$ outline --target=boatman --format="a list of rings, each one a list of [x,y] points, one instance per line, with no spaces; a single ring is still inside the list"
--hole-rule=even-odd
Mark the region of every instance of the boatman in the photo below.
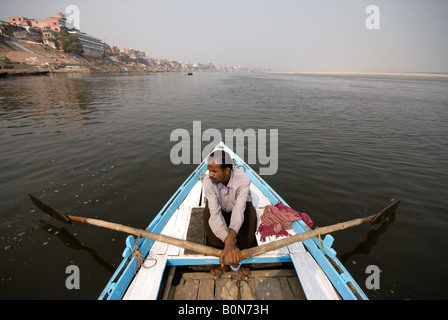
[[[207,244],[211,246],[222,250],[220,254],[220,266],[211,268],[211,272],[215,280],[219,279],[224,272],[229,270],[229,266],[224,265],[223,257],[227,256],[232,267],[237,268],[242,260],[241,250],[256,246],[257,242],[255,236],[257,224],[256,211],[252,204],[252,199],[249,192],[250,186],[250,179],[245,173],[237,168],[233,168],[233,162],[229,154],[226,152],[218,150],[211,154],[207,160],[209,175],[205,176],[203,180],[205,195],[207,200],[203,215],[204,225],[206,233]],[[241,279],[248,280],[250,276],[250,269],[241,266],[238,270]]]

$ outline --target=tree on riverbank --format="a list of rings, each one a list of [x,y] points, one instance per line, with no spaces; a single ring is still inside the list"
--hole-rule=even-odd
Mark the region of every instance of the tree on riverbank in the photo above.
[[[54,35],[59,44],[62,44],[63,49],[67,52],[71,52],[79,55],[83,55],[84,54],[84,50],[82,45],[79,39],[75,36],[68,33],[67,29],[62,28],[61,31],[55,33]]]

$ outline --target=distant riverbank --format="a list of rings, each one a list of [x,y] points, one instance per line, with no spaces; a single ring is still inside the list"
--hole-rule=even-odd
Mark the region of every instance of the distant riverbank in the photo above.
[[[381,76],[402,77],[417,77],[440,78],[448,78],[448,74],[439,73],[441,74],[433,73],[385,73],[363,72],[271,72],[277,74],[289,74],[312,75],[338,75],[357,76],[355,75],[362,76]]]
[[[242,66],[218,65],[211,63],[206,64],[181,62],[148,57],[142,60],[125,59],[120,55],[103,55],[102,57],[80,56],[70,52],[64,52],[44,44],[35,42],[16,39],[9,37],[0,34],[0,61],[45,68],[50,72],[80,72],[81,69],[87,69],[92,72],[196,72],[259,72],[263,69]],[[6,72],[0,68],[0,72],[4,75]],[[14,74],[14,72],[5,71],[10,74]]]

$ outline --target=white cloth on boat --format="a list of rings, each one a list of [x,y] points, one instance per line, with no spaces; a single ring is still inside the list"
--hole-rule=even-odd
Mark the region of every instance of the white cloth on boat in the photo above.
[[[237,168],[233,168],[229,182],[226,186],[220,182],[216,185],[212,183],[208,175],[203,180],[205,196],[208,202],[210,213],[209,225],[213,232],[223,243],[229,234],[228,228],[235,230],[238,233],[244,220],[244,213],[246,206],[246,202],[253,202],[249,192],[250,188],[250,179],[244,172]],[[230,223],[228,227],[221,213],[221,210],[228,212],[232,212]]]

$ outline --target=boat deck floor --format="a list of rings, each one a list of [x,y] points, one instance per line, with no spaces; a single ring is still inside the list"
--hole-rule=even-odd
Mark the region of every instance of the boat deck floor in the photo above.
[[[214,279],[210,271],[212,266],[175,267],[171,267],[163,295],[163,299],[170,300],[297,300],[307,299],[298,279],[297,274],[292,264],[289,264],[288,268],[284,268],[285,264],[279,263],[252,266],[258,269],[254,270],[249,264],[249,269],[251,269],[251,276],[249,280],[242,280],[237,272],[232,271],[226,272],[217,280]],[[202,218],[202,208],[198,210],[192,210],[187,236],[188,241],[204,244],[206,244]],[[277,267],[274,269],[260,270],[262,268]],[[184,254],[189,254],[188,250]]]
[[[252,270],[250,279],[246,281],[240,279],[239,275],[235,272],[225,272],[218,280],[214,280],[209,270],[197,271],[191,270],[184,272],[175,267],[171,267],[165,288],[165,290],[161,296],[163,300],[305,300],[306,297],[301,286],[294,269],[284,269]]]

